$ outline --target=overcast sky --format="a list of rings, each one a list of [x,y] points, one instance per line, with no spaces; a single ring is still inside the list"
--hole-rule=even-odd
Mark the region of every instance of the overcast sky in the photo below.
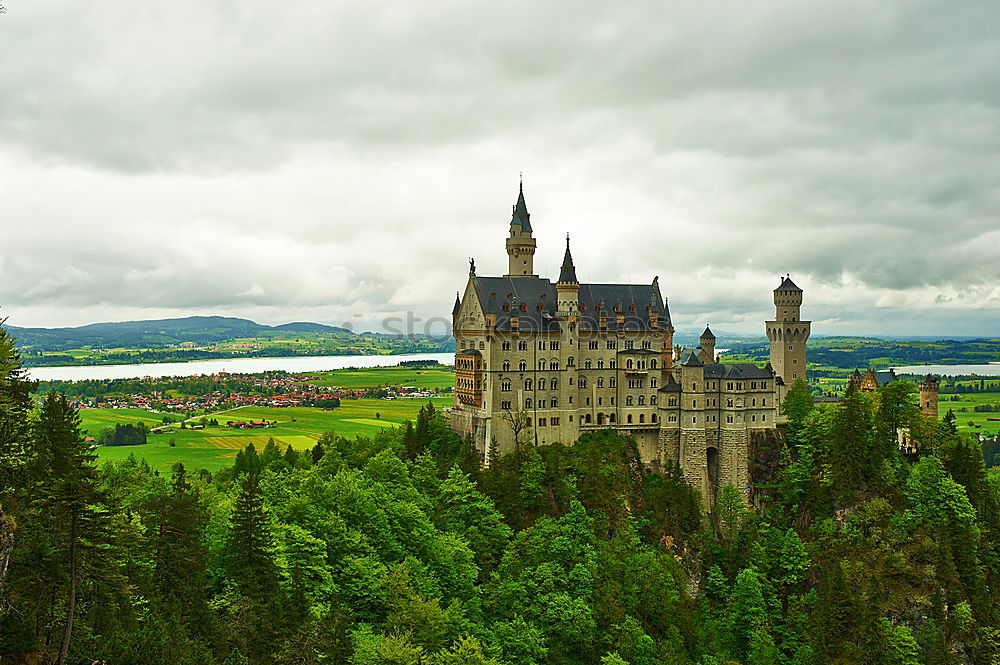
[[[901,1],[611,2],[367,2],[219,0],[2,0],[8,11],[0,16],[0,311],[12,325],[43,326],[201,314],[240,316],[266,323],[306,320],[374,329],[385,316],[448,317],[473,255],[481,275],[506,272],[504,244],[520,171],[537,241],[536,273],[555,279],[568,231],[580,281],[648,283],[658,274],[677,328],[762,332],[779,274],[789,273],[806,292],[803,313],[818,334],[1000,335],[1000,19],[996,2]]]

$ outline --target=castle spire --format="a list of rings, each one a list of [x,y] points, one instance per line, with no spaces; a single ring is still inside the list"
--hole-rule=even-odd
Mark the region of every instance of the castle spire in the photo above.
[[[459,294],[456,290],[456,297],[454,305],[452,314],[454,315],[458,313],[461,306],[461,302],[460,299]]]
[[[569,236],[567,232],[566,241],[566,247],[558,281],[561,283],[578,283],[574,265],[570,249]]]
[[[522,231],[530,233],[532,229],[530,225],[530,215],[527,210],[523,192],[523,180],[519,186],[519,193],[517,201],[513,209],[511,225],[521,225]]]

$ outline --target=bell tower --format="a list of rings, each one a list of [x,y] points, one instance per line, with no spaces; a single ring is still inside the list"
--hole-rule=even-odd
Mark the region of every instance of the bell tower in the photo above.
[[[509,236],[506,241],[506,249],[509,259],[508,273],[504,277],[537,277],[533,272],[533,257],[536,247],[536,241],[533,237],[530,222],[530,215],[527,210],[523,193],[523,181],[519,188],[519,195],[513,210]]]
[[[802,321],[800,317],[800,309],[803,299],[803,291],[786,275],[773,293],[773,297],[776,310],[775,320],[766,322],[766,333],[770,342],[770,362],[776,374],[783,379],[785,386],[790,386],[798,378],[806,379],[806,343],[811,331],[811,321]]]

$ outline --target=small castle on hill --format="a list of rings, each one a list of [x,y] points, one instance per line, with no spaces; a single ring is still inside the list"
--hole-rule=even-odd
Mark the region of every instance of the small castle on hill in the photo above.
[[[849,383],[854,385],[863,392],[875,392],[881,387],[891,382],[899,380],[893,369],[883,370],[873,370],[869,368],[863,375],[856,369],[849,379]],[[938,419],[939,379],[927,373],[925,378],[918,383],[919,395],[919,402],[921,413],[926,417],[934,420]]]
[[[555,283],[534,273],[536,242],[522,186],[513,209],[505,244],[508,271],[501,276],[480,276],[472,260],[465,288],[457,294],[453,310],[453,332],[456,342],[455,401],[449,415],[451,428],[472,439],[486,464],[492,449],[504,454],[521,446],[574,442],[585,432],[611,428],[636,439],[643,463],[657,469],[675,462],[710,505],[719,487],[729,482],[749,493],[749,453],[753,433],[774,429],[780,418],[780,402],[793,380],[806,377],[806,344],[812,325],[799,317],[804,293],[787,275],[773,292],[775,319],[764,324],[770,343],[770,361],[764,368],[750,363],[719,363],[715,353],[716,337],[707,326],[695,349],[674,346],[670,312],[657,277],[643,284],[581,282],[567,238],[561,269]]]

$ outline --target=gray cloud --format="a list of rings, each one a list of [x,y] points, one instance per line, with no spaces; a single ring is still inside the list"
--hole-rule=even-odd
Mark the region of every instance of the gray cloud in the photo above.
[[[1000,40],[994,3],[872,2],[636,3],[301,2],[278,8],[229,0],[159,3],[10,0],[0,33],[17,66],[0,68],[0,213],[7,241],[0,248],[0,303],[15,325],[43,325],[219,311],[273,322],[305,318],[370,326],[408,309],[425,319],[448,312],[454,290],[464,285],[466,256],[475,254],[483,274],[504,271],[503,241],[518,170],[522,169],[539,244],[538,269],[551,277],[557,270],[564,232],[571,231],[581,280],[645,282],[658,273],[678,324],[758,331],[777,275],[790,270],[807,290],[807,311],[821,333],[990,334],[1000,325],[1000,224],[1000,88],[995,82]]]

